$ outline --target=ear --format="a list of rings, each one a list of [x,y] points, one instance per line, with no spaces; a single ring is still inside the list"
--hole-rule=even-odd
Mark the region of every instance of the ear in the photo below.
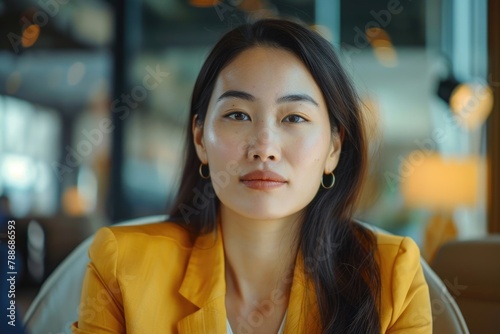
[[[199,115],[195,115],[192,120],[192,131],[194,143],[197,155],[200,160],[203,164],[207,164],[208,162],[206,150],[204,142],[203,133],[203,124],[200,124],[197,120],[197,116]]]
[[[342,144],[342,140],[341,135],[338,130],[335,130],[333,134],[332,133],[332,138],[327,158],[325,164],[324,174],[329,174],[334,171],[338,163],[340,156]]]

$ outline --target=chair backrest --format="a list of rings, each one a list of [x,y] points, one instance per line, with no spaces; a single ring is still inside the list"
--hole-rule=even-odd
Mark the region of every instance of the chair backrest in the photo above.
[[[45,281],[34,300],[31,304],[24,318],[25,332],[34,334],[41,333],[55,334],[66,333],[71,334],[70,328],[72,323],[78,319],[78,314],[80,302],[83,279],[89,261],[88,254],[88,249],[93,239],[93,235],[81,243],[53,272]],[[117,225],[136,225],[166,221],[167,215],[158,215],[128,221]]]
[[[498,333],[500,329],[500,235],[491,235],[485,238],[472,240],[459,240],[446,243],[437,253],[432,263],[432,267],[447,286],[457,303],[472,333]]]
[[[80,245],[67,257],[44,283],[24,318],[24,322],[27,333],[71,333],[70,328],[71,324],[78,319],[78,308],[80,303],[81,287],[88,260],[88,249],[92,241],[92,236]],[[433,327],[435,333],[460,334],[469,333],[467,327],[458,307],[443,283],[427,264],[424,260],[421,260],[425,277],[429,286],[432,305]],[[126,222],[118,225],[135,225],[165,221],[168,216],[153,216]]]
[[[464,318],[458,306],[443,282],[421,257],[421,263],[425,278],[429,287],[430,298],[431,302],[433,321],[433,333],[454,333],[459,334],[464,333],[469,333],[468,327]]]
[[[430,267],[425,260],[421,257],[421,263],[426,281],[429,287],[429,291],[431,303],[433,323],[433,333],[462,334],[468,334],[469,332],[466,322],[464,319],[458,306],[443,282]],[[358,220],[357,222],[374,231],[382,233],[392,234],[380,228]]]

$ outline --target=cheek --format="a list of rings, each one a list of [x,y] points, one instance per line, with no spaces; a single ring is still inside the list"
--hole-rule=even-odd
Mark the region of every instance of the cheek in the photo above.
[[[226,161],[237,159],[241,155],[244,150],[244,144],[241,138],[241,134],[236,131],[231,131],[221,126],[209,127],[205,133],[205,142],[208,156],[214,166],[218,163],[222,163]]]
[[[301,166],[308,165],[312,167],[317,166],[322,169],[328,153],[329,143],[329,137],[320,131],[317,131],[294,139],[288,150],[290,159],[292,159],[297,164]]]

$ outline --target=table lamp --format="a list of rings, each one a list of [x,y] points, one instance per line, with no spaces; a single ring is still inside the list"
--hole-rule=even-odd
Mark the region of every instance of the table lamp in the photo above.
[[[481,159],[475,156],[455,158],[444,157],[437,153],[414,151],[403,162],[400,170],[405,172],[401,180],[401,190],[406,206],[412,208],[421,208],[429,210],[433,213],[426,227],[422,254],[429,262],[439,247],[445,242],[454,239],[459,235],[453,216],[454,210],[461,207],[474,207],[478,202]]]

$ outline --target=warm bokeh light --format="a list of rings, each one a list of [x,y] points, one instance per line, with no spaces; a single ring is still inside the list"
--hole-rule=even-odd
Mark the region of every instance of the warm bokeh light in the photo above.
[[[82,216],[88,212],[88,206],[87,202],[84,197],[80,192],[76,186],[67,188],[62,197],[62,207],[65,213],[71,216]]]
[[[485,122],[492,110],[493,106],[493,94],[490,87],[478,84],[461,84],[454,89],[450,98],[450,108],[455,114],[460,124],[469,129],[474,129],[479,127]]]
[[[377,41],[386,41],[392,44],[391,40],[386,31],[380,28],[370,28],[365,31],[366,36],[372,44]]]
[[[400,168],[402,177],[401,184],[401,189],[406,205],[410,207],[419,208],[424,208],[443,211],[452,210],[460,206],[473,206],[477,203],[478,197],[478,189],[479,173],[481,162],[480,157],[454,158],[445,158],[438,154],[426,152],[419,150],[411,153],[403,162]]]
[[[22,38],[21,42],[23,47],[27,48],[32,46],[38,39],[40,35],[40,28],[37,24],[32,24],[27,27],[23,30],[22,34]]]
[[[380,39],[374,39],[371,43],[372,45],[375,49],[380,47],[384,47],[388,48],[390,47],[392,48],[393,46],[390,40]]]
[[[196,7],[200,7],[202,8],[215,6],[220,2],[217,0],[189,0],[189,4],[192,6]]]
[[[394,67],[398,65],[398,60],[396,51],[393,45],[389,36],[386,31],[380,28],[370,28],[365,31],[366,36],[370,43],[373,48],[376,59],[378,60],[380,64],[386,67]]]
[[[398,65],[398,61],[397,54],[394,48],[392,46],[390,47],[375,47],[374,50],[375,56],[379,62],[381,64],[386,67],[395,67]]]
[[[263,11],[266,12],[266,8],[268,10],[266,14],[271,16],[274,14],[271,9],[270,11],[269,4],[261,0],[243,0],[235,1],[233,0],[233,6],[237,6],[240,9],[249,13],[256,14],[255,12],[259,12]]]

